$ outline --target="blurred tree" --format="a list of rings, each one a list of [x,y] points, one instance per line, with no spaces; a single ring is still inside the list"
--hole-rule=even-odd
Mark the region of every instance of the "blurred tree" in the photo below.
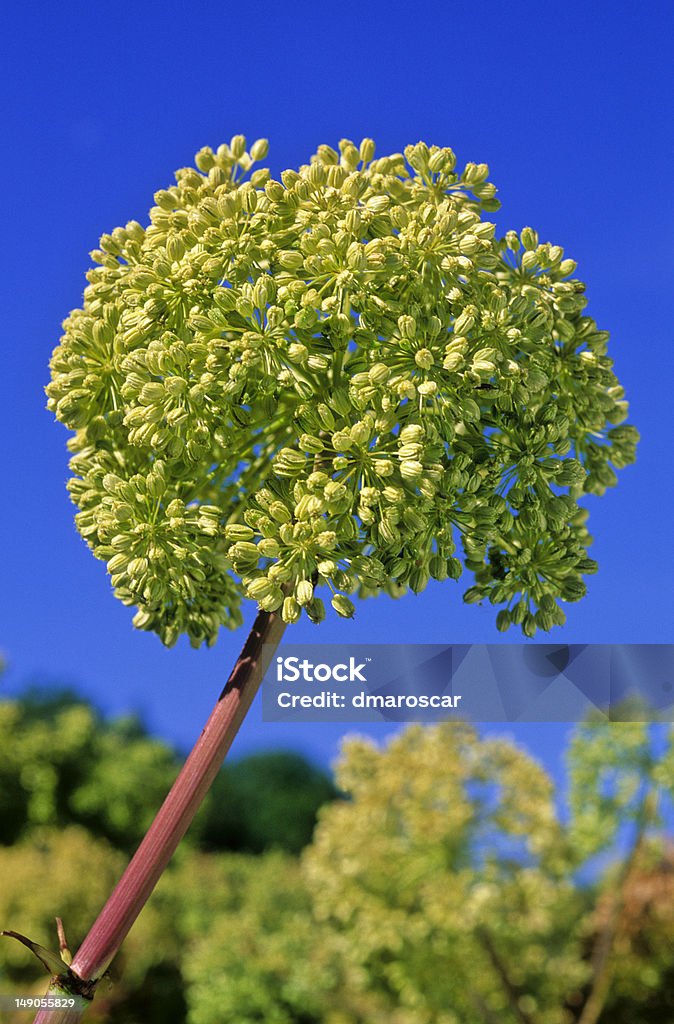
[[[638,996],[662,984],[664,977],[674,969],[674,934],[670,931],[667,943],[668,955],[658,963],[633,963],[628,969],[620,957],[621,933],[629,916],[628,896],[633,879],[643,858],[652,855],[653,844],[662,838],[663,806],[671,810],[674,793],[674,730],[670,728],[668,738],[662,728],[643,722],[607,722],[595,721],[576,728],[568,756],[570,820],[567,830],[571,849],[571,865],[587,873],[588,868],[601,871],[596,911],[587,919],[591,935],[591,981],[582,999],[582,1009],[578,1017],[580,1024],[614,1020],[616,992]],[[652,931],[652,924],[643,914],[637,930],[644,935]],[[662,1017],[654,1016],[648,1019],[669,1024],[672,1015],[667,1011]],[[615,862],[617,848],[623,851],[621,859]]]
[[[18,700],[0,702],[0,845],[14,842],[38,825],[61,826],[76,822],[128,854],[134,852],[178,771],[181,759],[167,744],[151,736],[136,715],[109,721],[71,690],[30,690]],[[275,846],[296,854],[310,841],[318,808],[338,794],[328,775],[297,754],[281,751],[256,755],[224,767],[186,839],[209,850],[229,849],[257,853]]]
[[[184,861],[185,880],[180,889],[194,897],[185,900],[182,927],[192,938],[185,955],[184,970],[189,1024],[364,1024],[396,1024],[388,1005],[383,1005],[375,994],[364,992],[349,976],[351,970],[345,958],[336,954],[341,938],[318,923],[312,913],[311,900],[297,860],[277,851],[258,857],[228,855],[210,859],[208,868],[202,863],[199,873],[202,882],[210,875],[210,885],[197,891],[191,862]]]
[[[622,896],[623,909],[616,923],[611,989],[601,1021],[607,1024],[642,1024],[646,1021],[668,1023],[674,1019],[674,844],[651,843],[640,851],[624,884]],[[602,934],[610,920],[613,908],[612,891],[608,884],[597,906],[593,923],[597,934]]]
[[[310,842],[319,807],[337,797],[338,793],[329,776],[297,754],[283,750],[251,756],[223,767],[206,801],[206,806],[199,816],[197,827],[200,846],[209,850],[227,849],[258,854],[274,846],[296,855]]]
[[[281,853],[260,858],[230,856],[218,859],[213,885],[200,898],[197,892],[187,911],[191,934],[201,936],[192,945],[186,957],[185,973],[188,986],[189,1024],[211,1024],[215,1021],[236,1021],[242,1024],[264,1021],[270,1024],[290,1024],[301,1017],[308,1024],[323,1020],[324,980],[316,974],[309,962],[315,935],[308,895],[302,884],[297,863]]]
[[[148,735],[140,720],[131,716],[110,722],[71,690],[33,688],[20,699],[0,702],[0,923],[50,948],[56,948],[55,915],[63,915],[70,941],[76,945],[104,897],[121,874],[126,859],[178,769],[179,759],[166,745]],[[219,912],[229,922],[233,906],[249,901],[248,919],[287,920],[272,908],[264,912],[251,858],[200,856],[182,848],[140,918],[111,972],[124,980],[113,988],[104,985],[89,1015],[116,1024],[185,1019],[181,950],[186,948],[191,925],[201,935],[209,935]],[[191,832],[192,841],[216,850],[227,845],[256,852],[274,846],[297,852],[310,840],[319,804],[338,793],[327,775],[298,755],[279,751],[245,759],[224,769]],[[45,983],[42,969],[20,945],[3,939],[0,945],[0,991],[41,993]],[[298,864],[276,856],[261,871],[265,880],[282,871],[287,875],[284,891],[295,896],[287,905],[308,908],[308,894],[298,884]],[[310,950],[311,917],[307,916],[296,940]],[[276,926],[278,946],[294,947]],[[96,876],[96,885],[81,887],[91,872]]]
[[[671,748],[663,755],[653,731],[644,724],[596,725],[580,728],[571,749],[570,817],[564,825],[556,814],[552,781],[535,761],[508,741],[480,738],[466,725],[450,724],[435,728],[411,727],[381,752],[365,740],[350,741],[337,771],[337,783],[352,799],[323,809],[313,845],[305,852],[305,871],[318,919],[349,940],[340,949],[363,989],[386,999],[408,1024],[572,1024],[614,1020],[615,974],[622,971],[622,996],[633,998],[650,977],[651,992],[674,967],[672,920],[663,925],[669,940],[659,940],[659,957],[640,964],[631,957],[631,980],[620,964],[619,947],[628,880],[661,823],[657,803],[672,793]],[[614,858],[623,850],[619,863],[607,870],[607,856]],[[579,883],[589,872],[596,879],[592,887]],[[596,917],[597,900],[603,908],[603,918]],[[671,1022],[671,1014],[650,1020]]]
[[[64,826],[69,823],[81,823],[93,834],[105,838],[128,854],[137,846],[178,769],[179,762],[173,751],[162,741],[150,737],[135,715],[107,722],[90,704],[66,690],[50,691],[31,690],[23,699],[0,702],[0,843],[9,845],[37,825]]]

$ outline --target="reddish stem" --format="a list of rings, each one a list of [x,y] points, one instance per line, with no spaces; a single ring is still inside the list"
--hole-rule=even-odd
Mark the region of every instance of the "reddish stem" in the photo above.
[[[62,987],[82,982],[82,991],[91,991],[107,969],[146,902],[200,806],[222,763],[254,698],[272,654],[281,639],[285,624],[278,613],[259,612],[231,674],[200,736],[138,849],[73,959],[68,978],[58,978]],[[44,1010],[37,1014],[34,1024],[66,1024],[80,1019],[81,1011],[75,1016]]]

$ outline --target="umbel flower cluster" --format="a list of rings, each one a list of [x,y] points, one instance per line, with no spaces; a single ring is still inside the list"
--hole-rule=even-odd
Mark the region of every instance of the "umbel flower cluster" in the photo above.
[[[303,611],[317,623],[326,613],[318,588],[329,587],[332,607],[342,616],[353,616],[352,595],[420,593],[430,580],[459,579],[465,567],[475,576],[463,599],[498,604],[497,628],[520,625],[527,637],[565,621],[560,603],[583,597],[583,575],[594,571],[580,495],[599,494],[616,482],[615,470],[634,460],[637,432],[625,424],[626,403],[606,352],[608,337],[585,312],[584,285],[574,277],[576,263],[529,228],[500,237],[484,215],[499,208],[485,163],[457,170],[453,150],[420,143],[376,160],[373,140],[320,147],[309,163],[275,178],[252,166],[267,155],[266,139],[250,146],[240,134],[216,150],[201,149],[193,167],[177,171],[175,185],[156,193],[148,227],[132,221],[101,238],[80,309],[71,312],[52,360],[48,407],[73,431],[70,491],[79,530],[97,557],[107,562],[116,596],[136,609],[135,626],[156,631],[167,645],[186,632],[194,645],[214,642],[220,626],[237,627],[244,596],[295,623]]]

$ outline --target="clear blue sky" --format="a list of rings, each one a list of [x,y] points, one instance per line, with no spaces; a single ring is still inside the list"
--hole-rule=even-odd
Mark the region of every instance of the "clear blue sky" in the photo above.
[[[672,621],[672,340],[673,166],[671,41],[674,35],[672,3],[433,3],[421,5],[347,2],[340,4],[129,4],[13,5],[3,19],[3,262],[2,539],[0,643],[12,666],[0,689],[11,694],[28,678],[71,682],[111,712],[140,708],[154,730],[185,747],[193,740],[245,634],[226,634],[212,651],[164,650],[156,638],[132,630],[129,612],[112,597],[105,570],[76,535],[66,494],[66,433],[43,408],[47,365],[63,316],[80,302],[89,252],[102,232],[133,218],[143,221],[155,191],[203,145],[216,146],[237,133],[270,138],[272,171],[305,162],[318,143],[373,136],[382,154],[419,140],[453,147],[461,161],[488,162],[504,207],[496,217],[500,229],[534,226],[543,239],[563,245],[588,283],[589,312],[612,336],[611,351],[642,437],[637,465],[622,472],[618,489],[589,503],[600,573],[589,579],[589,597],[569,607],[568,624],[551,636],[563,642],[672,642]],[[296,626],[291,638],[330,641],[486,642],[496,640],[492,609],[461,605],[459,585],[433,585],[420,597],[362,603],[355,621]],[[294,745],[322,759],[334,757],[339,728],[262,726],[256,708],[236,745],[239,753],[265,744]],[[545,760],[555,761],[563,726],[516,730]]]

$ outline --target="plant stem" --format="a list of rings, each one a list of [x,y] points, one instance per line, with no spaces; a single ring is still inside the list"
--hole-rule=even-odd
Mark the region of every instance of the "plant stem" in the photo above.
[[[92,995],[96,984],[107,969],[146,902],[200,806],[224,759],[253,700],[273,652],[281,638],[285,625],[279,613],[260,612],[223,690],[200,736],[134,856],[73,959],[68,975],[53,979],[51,991],[70,992],[74,995]],[[71,1024],[79,1020],[83,1010],[65,1011],[44,1010],[37,1014],[34,1024]]]
[[[487,929],[478,927],[476,934],[478,940],[485,950],[492,966],[498,978],[507,997],[514,1016],[522,1024],[533,1024],[532,1018],[521,1008],[519,1000],[524,993],[511,979],[505,965],[497,951],[493,941]]]
[[[578,1019],[578,1024],[596,1024],[604,1008],[608,996],[613,975],[611,957],[620,922],[620,918],[624,904],[624,894],[625,886],[642,850],[648,826],[656,815],[657,803],[657,794],[645,785],[641,800],[633,843],[619,870],[617,878],[612,883],[613,897],[606,921],[598,936],[592,958],[593,973],[589,994]]]

